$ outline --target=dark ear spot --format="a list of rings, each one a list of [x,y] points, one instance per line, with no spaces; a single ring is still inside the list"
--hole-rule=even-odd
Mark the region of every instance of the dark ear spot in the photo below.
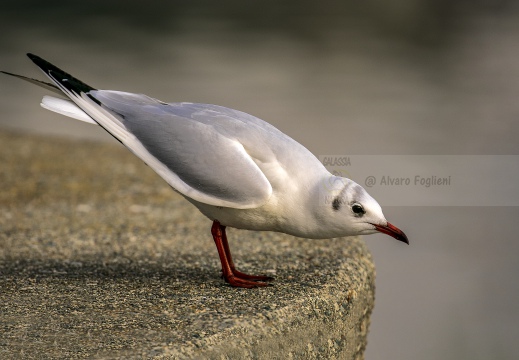
[[[332,202],[332,206],[333,210],[338,211],[340,208],[342,204],[342,203],[339,197],[335,197],[333,201]]]

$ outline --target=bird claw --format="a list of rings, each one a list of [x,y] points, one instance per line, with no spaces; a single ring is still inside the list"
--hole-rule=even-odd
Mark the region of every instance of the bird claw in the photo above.
[[[247,280],[258,281],[262,281],[260,282],[266,281],[270,281],[274,280],[274,277],[262,275],[251,275],[243,273],[239,271],[236,270],[233,272],[236,277]]]
[[[233,275],[232,275],[225,277],[224,275],[224,280],[228,283],[233,287],[249,288],[262,287],[271,286],[273,285],[266,282],[250,280]]]
[[[222,270],[221,278],[234,287],[250,288],[259,287],[271,286],[273,285],[266,282],[274,280],[274,278],[269,276],[261,275],[251,275],[243,273],[237,270],[233,269],[231,275],[226,276]]]

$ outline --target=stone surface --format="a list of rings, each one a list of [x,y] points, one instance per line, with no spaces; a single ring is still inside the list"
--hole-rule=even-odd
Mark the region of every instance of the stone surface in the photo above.
[[[231,288],[220,279],[219,261],[210,233],[210,222],[139,160],[118,144],[101,144],[0,132],[0,358],[219,358],[329,358],[362,359],[365,347],[370,315],[374,302],[374,269],[371,257],[364,243],[358,238],[319,240],[300,239],[281,234],[228,229],[229,239],[238,268],[246,272],[275,275],[274,286],[251,290]]]

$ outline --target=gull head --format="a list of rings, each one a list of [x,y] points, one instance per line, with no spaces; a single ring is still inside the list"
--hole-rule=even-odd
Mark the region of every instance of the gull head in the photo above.
[[[348,178],[332,176],[333,186],[328,193],[326,204],[327,208],[327,225],[343,236],[350,235],[364,235],[373,234],[378,232],[386,234],[393,237],[398,240],[409,244],[408,239],[404,232],[387,221],[378,202],[372,197],[368,193],[363,187]]]

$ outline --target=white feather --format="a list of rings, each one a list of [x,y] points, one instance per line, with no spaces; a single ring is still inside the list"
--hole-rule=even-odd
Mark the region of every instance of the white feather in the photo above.
[[[62,115],[76,119],[82,121],[93,124],[97,124],[93,119],[82,110],[72,101],[51,96],[44,96],[40,105],[45,109],[58,113]]]

